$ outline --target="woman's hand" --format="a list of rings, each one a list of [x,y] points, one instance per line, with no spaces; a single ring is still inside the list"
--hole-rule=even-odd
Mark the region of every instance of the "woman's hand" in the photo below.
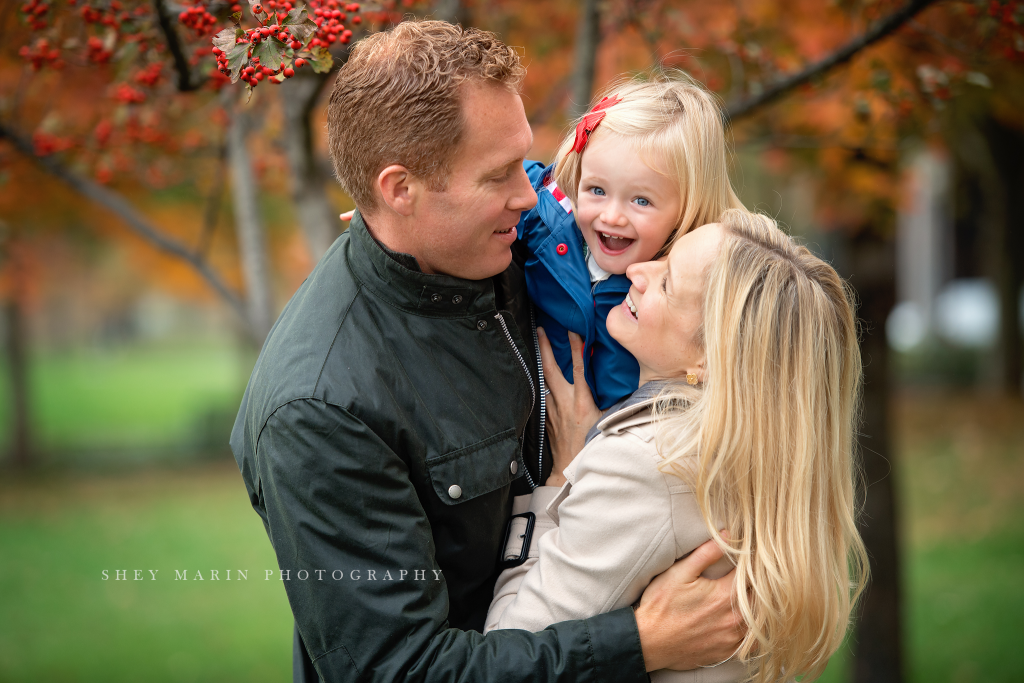
[[[579,335],[570,332],[569,336],[573,365],[573,383],[567,382],[554,358],[550,343],[542,328],[537,328],[545,380],[549,392],[546,405],[547,415],[547,426],[554,463],[551,473],[544,485],[551,486],[561,486],[566,480],[562,472],[582,449],[588,432],[601,416],[601,412],[596,405],[585,379],[583,356],[583,342]]]

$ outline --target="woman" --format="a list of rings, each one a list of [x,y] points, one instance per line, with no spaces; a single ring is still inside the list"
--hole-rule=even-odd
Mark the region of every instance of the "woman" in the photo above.
[[[585,448],[564,468],[565,486],[557,474],[530,496],[517,498],[513,513],[533,512],[536,524],[514,517],[505,558],[517,557],[528,539],[530,559],[501,573],[486,627],[538,630],[557,621],[590,616],[634,603],[652,578],[711,537],[724,549],[726,559],[707,571],[709,579],[726,574],[735,565],[734,602],[749,629],[734,659],[707,670],[652,673],[652,679],[719,681],[772,681],[820,674],[843,639],[854,602],[866,583],[867,557],[855,525],[853,434],[860,384],[860,360],[849,291],[832,268],[784,235],[769,218],[731,209],[718,224],[706,225],[678,239],[667,260],[631,266],[627,273],[633,285],[625,301],[608,318],[609,333],[637,358],[641,369],[639,390],[600,419]],[[558,415],[556,471],[570,447],[572,387],[554,382],[551,390]],[[529,540],[526,526],[536,526]]]

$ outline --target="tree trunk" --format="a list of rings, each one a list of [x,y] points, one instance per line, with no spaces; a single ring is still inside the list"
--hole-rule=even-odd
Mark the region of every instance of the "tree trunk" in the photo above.
[[[339,232],[340,223],[327,197],[326,186],[328,179],[323,172],[315,154],[310,116],[328,79],[328,74],[318,74],[309,69],[301,69],[293,77],[284,81],[280,87],[282,98],[284,117],[283,139],[290,168],[292,200],[313,261],[319,261]]]
[[[959,121],[954,134],[954,148],[965,169],[978,178],[982,196],[982,207],[979,223],[985,274],[992,280],[998,294],[1000,321],[995,354],[990,355],[992,364],[988,378],[991,384],[1012,395],[1020,396],[1022,383],[1022,353],[1018,306],[1022,279],[1020,224],[1024,218],[1014,192],[1022,180],[1019,156],[1024,146],[1016,136],[990,119],[980,125],[966,116]]]
[[[228,159],[231,173],[234,210],[246,296],[247,315],[251,334],[257,345],[262,345],[271,326],[273,317],[269,261],[267,252],[266,237],[259,210],[257,188],[247,147],[247,140],[250,117],[243,107],[236,104],[229,112],[231,117],[227,133]]]
[[[895,302],[895,250],[893,240],[865,231],[862,235],[850,239],[846,246],[848,275],[860,298],[859,318],[862,322],[861,350],[864,367],[863,419],[859,437],[859,450],[862,460],[866,490],[860,530],[871,559],[871,582],[861,604],[861,613],[856,630],[853,680],[859,683],[897,683],[903,680],[902,668],[900,567],[896,529],[897,511],[895,504],[890,431],[890,388],[888,347],[885,332],[886,319]]]
[[[33,457],[30,434],[30,394],[28,376],[27,332],[23,306],[15,292],[4,304],[4,326],[7,338],[5,346],[11,392],[11,404],[10,425],[11,429],[10,462],[16,469],[29,469],[33,463]]]
[[[1024,146],[1021,135],[991,119],[985,127],[985,134],[995,167],[995,173],[1003,189],[999,198],[1004,204],[1001,211],[995,212],[1000,220],[990,226],[990,266],[999,301],[999,329],[997,347],[998,366],[995,381],[1006,395],[1021,397],[1024,390],[1024,359],[1020,321],[1020,305],[1021,287],[1024,280],[1024,240],[1021,233],[1024,228],[1024,210],[1016,193],[1024,184],[1024,166],[1021,162]]]
[[[575,119],[587,112],[592,95],[597,49],[600,39],[600,14],[597,0],[582,0],[580,7],[581,14],[579,19],[574,60],[574,69],[571,85],[570,117]]]
[[[24,294],[21,284],[26,277],[13,254],[12,244],[14,240],[13,229],[0,219],[0,273],[7,272],[7,297],[2,303],[2,322],[0,328],[3,333],[4,353],[9,381],[11,407],[9,424],[11,437],[9,448],[9,463],[17,469],[28,469],[34,464],[31,436],[30,398],[27,333],[24,306]]]

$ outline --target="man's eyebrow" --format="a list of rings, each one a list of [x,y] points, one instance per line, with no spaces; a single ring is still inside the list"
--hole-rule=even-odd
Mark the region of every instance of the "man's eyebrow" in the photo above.
[[[515,165],[521,165],[525,162],[525,157],[516,157],[493,167],[487,171],[485,175],[490,176],[503,172]]]

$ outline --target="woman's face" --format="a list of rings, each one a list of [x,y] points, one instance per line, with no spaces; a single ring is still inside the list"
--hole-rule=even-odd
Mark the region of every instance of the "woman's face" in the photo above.
[[[626,299],[609,313],[607,323],[608,332],[639,361],[641,384],[654,379],[675,379],[694,372],[702,381],[703,350],[697,342],[697,335],[703,320],[702,308],[706,270],[719,252],[724,236],[724,228],[719,224],[708,224],[681,236],[665,259],[630,265],[625,274],[633,283]]]

